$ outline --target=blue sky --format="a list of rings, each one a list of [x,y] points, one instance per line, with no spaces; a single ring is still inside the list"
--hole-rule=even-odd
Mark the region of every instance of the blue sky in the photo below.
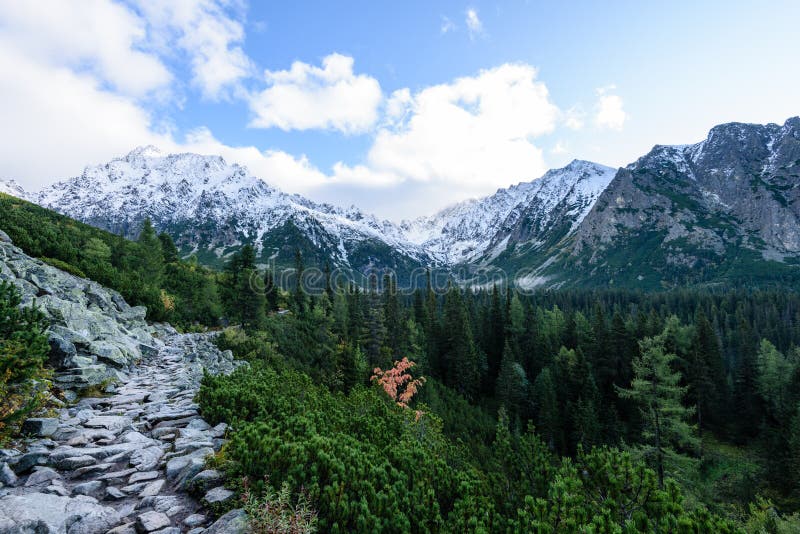
[[[427,214],[454,202],[536,177],[577,157],[617,167],[631,162],[655,144],[679,144],[700,141],[711,126],[723,122],[780,122],[800,113],[799,2],[551,2],[547,1],[469,2],[254,2],[215,0],[76,0],[72,2],[3,2],[0,8],[0,117],[0,178],[13,178],[29,189],[80,173],[84,165],[104,162],[143,144],[154,144],[166,152],[189,151],[218,154],[247,166],[255,175],[284,190],[343,205],[351,204],[395,220]]]

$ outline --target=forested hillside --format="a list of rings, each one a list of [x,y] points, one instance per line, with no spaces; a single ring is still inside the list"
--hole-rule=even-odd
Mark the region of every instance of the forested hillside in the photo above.
[[[0,230],[5,231],[17,245],[28,254],[78,276],[89,278],[119,291],[130,304],[147,306],[149,320],[168,321],[185,326],[197,323],[208,325],[218,325],[220,312],[216,273],[198,264],[196,260],[181,261],[170,237],[164,233],[157,236],[149,222],[145,224],[135,242],[82,223],[14,197],[0,193]]]
[[[248,496],[248,511],[263,527],[293,514],[324,531],[449,532],[486,531],[595,532],[792,532],[800,523],[795,513],[800,505],[800,296],[793,289],[642,292],[622,290],[560,290],[524,295],[500,286],[473,292],[453,284],[410,291],[399,290],[393,277],[373,278],[366,289],[324,276],[313,288],[303,284],[303,256],[297,253],[292,277],[257,269],[254,251],[245,245],[219,273],[179,259],[169,237],[156,235],[147,221],[135,243],[10,197],[0,195],[1,228],[31,255],[116,288],[134,303],[147,304],[149,318],[200,329],[231,325],[217,337],[218,346],[251,363],[230,376],[206,377],[197,399],[206,420],[230,423],[229,442],[214,461],[228,473],[228,485]],[[42,373],[39,349],[28,374],[11,377],[16,392],[27,376]],[[7,365],[18,353],[5,343]]]
[[[800,426],[800,297],[792,291],[679,291],[653,294],[622,291],[557,291],[525,296],[500,288],[475,293],[451,286],[440,295],[432,288],[401,295],[389,276],[366,289],[331,286],[314,298],[299,288],[231,299],[243,326],[225,330],[218,343],[253,364],[229,377],[206,378],[199,399],[204,415],[213,421],[233,421],[232,441],[221,459],[236,485],[246,479],[249,492],[286,487],[313,503],[323,531],[577,531],[590,525],[598,532],[651,532],[679,528],[694,532],[758,531],[762,524],[780,525],[767,532],[788,532],[797,527]],[[239,277],[246,277],[253,267],[244,262]],[[275,314],[279,302],[291,312]]]

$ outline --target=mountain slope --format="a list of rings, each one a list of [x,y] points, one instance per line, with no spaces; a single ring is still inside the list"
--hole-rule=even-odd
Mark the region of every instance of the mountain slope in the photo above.
[[[302,252],[306,265],[320,266],[331,260],[333,266],[365,273],[371,269],[393,268],[402,282],[419,267],[441,267],[472,281],[487,269],[500,269],[525,288],[577,285],[621,285],[648,289],[723,282],[746,283],[796,278],[800,264],[800,117],[779,125],[723,124],[712,129],[706,140],[692,145],[655,147],[645,156],[619,171],[578,159],[533,181],[498,190],[494,195],[457,204],[436,214],[397,225],[365,214],[356,208],[342,209],[278,191],[237,165],[227,164],[222,158],[192,154],[163,155],[147,146],[35,194],[26,194],[15,184],[5,184],[2,189],[90,224],[129,237],[135,237],[145,217],[150,217],[156,227],[171,234],[185,255],[194,254],[205,264],[218,267],[247,241],[255,245],[261,262],[292,266],[295,248]]]
[[[723,124],[712,129],[706,140],[693,145],[677,146],[657,146],[649,153],[618,173],[577,230],[567,257],[540,271],[547,283],[616,284],[643,287],[668,287],[687,284],[732,281],[744,282],[797,276],[800,259],[800,118],[792,118],[783,125]],[[570,280],[558,274],[569,264]]]
[[[393,224],[362,213],[354,207],[347,210],[313,202],[298,195],[289,195],[271,187],[262,180],[249,175],[245,168],[227,163],[220,157],[185,154],[163,155],[154,147],[143,147],[106,164],[87,168],[82,175],[50,186],[38,194],[28,196],[38,204],[75,217],[87,223],[131,238],[136,236],[145,217],[149,217],[157,229],[170,233],[184,254],[194,253],[205,263],[219,266],[227,255],[246,243],[254,243],[262,263],[292,264],[295,248],[299,248],[310,264],[322,265],[329,260],[336,266],[364,271],[371,267],[389,267],[403,271],[429,262],[429,257],[422,248],[407,242]]]
[[[411,241],[419,244],[444,263],[451,265],[470,263],[483,265],[492,263],[501,254],[515,258],[526,249],[534,248],[570,233],[575,229],[614,176],[615,170],[592,162],[575,160],[566,167],[549,171],[540,178],[497,191],[494,195],[457,204],[434,215],[402,223],[402,228]]]

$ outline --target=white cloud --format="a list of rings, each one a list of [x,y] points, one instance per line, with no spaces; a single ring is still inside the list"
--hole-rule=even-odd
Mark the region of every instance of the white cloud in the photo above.
[[[440,32],[442,34],[446,34],[456,29],[456,25],[447,16],[443,16],[441,21]]]
[[[305,155],[297,157],[280,150],[260,150],[253,146],[230,146],[216,139],[208,128],[198,128],[188,134],[182,143],[175,143],[173,148],[168,147],[168,150],[178,150],[210,155],[220,155],[228,161],[245,165],[252,174],[266,180],[270,185],[295,192],[305,192],[326,183],[331,182],[330,178],[314,166]]]
[[[595,122],[598,126],[616,130],[621,130],[628,117],[627,113],[623,109],[623,99],[617,95],[601,95],[598,99],[596,109]]]
[[[353,71],[354,59],[334,52],[323,59],[321,68],[297,61],[287,70],[265,72],[265,79],[269,87],[251,97],[249,104],[255,116],[250,123],[251,127],[265,128],[276,127],[286,130],[328,129],[349,133],[359,133],[367,131],[376,123],[382,98],[381,87],[375,78],[362,74],[356,75]]]
[[[550,153],[556,155],[562,155],[568,153],[568,150],[566,145],[563,141],[559,141],[550,149]]]
[[[156,55],[140,50],[146,38],[146,21],[123,6],[107,0],[88,0],[36,2],[11,0],[0,4],[0,47],[8,53],[14,50],[44,65],[89,73],[123,94],[138,96],[166,87],[172,80],[171,74]],[[4,71],[4,77],[14,76],[13,71]]]
[[[405,116],[405,120],[398,121],[382,127],[378,132],[363,167],[381,176],[375,183],[395,183],[401,181],[434,182],[478,194],[488,192],[517,180],[535,178],[545,170],[541,149],[533,144],[532,139],[553,130],[559,117],[559,110],[551,101],[546,86],[536,80],[536,69],[528,65],[506,64],[493,69],[482,71],[476,76],[456,79],[451,83],[428,87],[413,95],[406,90],[395,92],[389,100],[388,108],[393,117]],[[344,166],[340,166],[337,174],[343,174]]]
[[[564,113],[564,123],[567,128],[574,130],[581,130],[584,125],[585,113],[581,106],[573,106]]]
[[[470,34],[470,37],[473,38],[477,35],[483,33],[483,26],[482,22],[479,17],[477,11],[473,8],[468,8],[465,13],[465,22]]]
[[[245,34],[241,16],[229,0],[186,0],[167,2],[156,0],[133,0],[149,24],[151,40],[161,53],[168,54],[175,46],[187,55],[191,65],[193,85],[200,89],[205,98],[216,99],[227,95],[230,88],[235,88],[240,80],[253,74],[255,69],[252,62],[242,49]]]

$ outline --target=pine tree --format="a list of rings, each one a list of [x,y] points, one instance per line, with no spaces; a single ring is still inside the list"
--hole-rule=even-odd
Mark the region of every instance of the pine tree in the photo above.
[[[727,399],[727,386],[722,356],[718,338],[701,307],[696,314],[695,330],[690,355],[687,378],[690,386],[689,393],[689,398],[696,406],[696,416],[701,438],[703,430],[720,422],[724,403]]]
[[[427,270],[426,275],[425,321],[423,326],[426,344],[426,350],[431,371],[435,372],[436,376],[444,377],[444,365],[440,358],[440,329],[439,316],[436,296],[433,290],[430,270]]]
[[[755,436],[761,422],[761,407],[758,394],[758,371],[756,357],[756,342],[748,323],[738,309],[737,314],[737,360],[734,379],[733,412],[738,416],[733,420],[736,430],[735,434],[739,442]]]
[[[46,332],[47,322],[44,315],[36,309],[28,307],[20,308],[21,299],[15,287],[5,281],[0,281],[0,400],[0,438],[3,433],[3,427],[24,417],[40,406],[43,400],[44,381],[40,380],[46,377],[44,366],[49,350]]]
[[[400,354],[402,323],[400,307],[398,300],[396,281],[392,275],[387,273],[384,277],[383,287],[384,314],[386,329],[386,345],[390,350],[392,355],[392,359],[397,359],[408,355]]]
[[[237,298],[238,314],[243,328],[249,331],[256,330],[263,325],[265,317],[265,298],[262,292],[253,287],[253,280],[259,276],[258,272],[250,268],[245,268],[240,273],[238,277]]]
[[[653,456],[660,487],[664,487],[665,462],[668,455],[673,454],[673,446],[685,447],[696,445],[697,440],[694,434],[694,429],[687,421],[693,411],[683,406],[682,400],[688,388],[680,386],[681,375],[670,367],[676,355],[664,352],[663,339],[659,337],[647,338],[640,342],[640,356],[633,361],[634,376],[630,389],[616,388],[621,397],[630,399],[639,405],[645,425],[643,437],[651,443],[646,449],[649,456]]]
[[[163,275],[164,267],[164,259],[161,242],[157,236],[149,218],[146,218],[143,223],[141,231],[137,241],[140,245],[135,267],[152,286],[159,287]]]
[[[560,435],[560,418],[555,383],[550,368],[545,368],[537,377],[533,384],[532,393],[532,398],[536,415],[536,426],[550,449],[555,450],[560,447],[561,440]]]
[[[473,399],[477,393],[480,383],[481,372],[480,365],[480,356],[474,344],[465,304],[459,289],[451,284],[445,298],[443,325],[443,345],[442,356],[445,370],[444,375],[445,383],[451,386],[468,399]]]
[[[366,339],[364,345],[367,359],[371,367],[377,367],[386,368],[391,362],[391,356],[385,355],[383,349],[386,338],[386,331],[384,309],[380,296],[377,290],[377,280],[375,276],[370,276],[370,288],[367,297],[367,309],[365,329]]]
[[[293,294],[294,300],[295,311],[299,316],[306,312],[308,305],[308,301],[303,279],[305,269],[302,255],[299,249],[295,249],[295,286]]]
[[[333,295],[333,301],[332,310],[334,323],[333,324],[334,331],[338,334],[341,339],[346,339],[349,334],[349,326],[350,312],[346,292],[341,289],[337,289]]]
[[[361,344],[363,336],[364,320],[364,312],[360,288],[351,282],[348,294],[348,337],[352,344],[357,347]]]
[[[252,270],[256,268],[256,255],[253,246],[249,244],[245,244],[241,249],[239,253],[239,268],[243,270],[246,269]]]
[[[512,420],[522,415],[523,402],[527,396],[528,381],[524,370],[521,365],[517,362],[513,352],[510,347],[509,343],[506,344],[495,390],[495,396],[500,403],[505,406]]]
[[[165,232],[161,232],[158,236],[159,241],[160,241],[163,254],[163,261],[166,263],[174,263],[179,261],[179,253],[175,244],[170,235]]]
[[[495,283],[492,291],[489,315],[489,319],[486,324],[488,330],[485,336],[486,342],[485,348],[489,367],[489,380],[493,382],[497,378],[505,344],[505,326],[499,290]]]
[[[268,312],[278,311],[279,288],[276,286],[271,269],[267,268],[264,275],[264,292],[266,304],[266,308]]]

